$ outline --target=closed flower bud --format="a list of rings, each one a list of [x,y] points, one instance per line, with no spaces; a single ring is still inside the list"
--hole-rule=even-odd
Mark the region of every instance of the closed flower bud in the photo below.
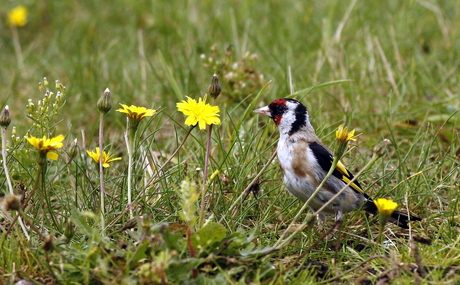
[[[61,91],[58,91],[56,97],[56,103],[59,104],[62,102],[62,95]]]
[[[6,105],[1,114],[0,119],[0,126],[4,127],[8,127],[10,125],[11,121],[10,115],[9,113],[9,109],[8,105]]]
[[[44,89],[44,88],[41,82],[37,83],[39,84],[39,91],[43,91]]]
[[[68,154],[68,155],[70,158],[71,159],[75,158],[75,157],[78,153],[78,148],[79,150],[78,143],[77,139],[75,139],[72,143],[69,149]]]
[[[108,113],[112,107],[110,96],[110,91],[107,87],[106,89],[102,94],[100,98],[97,103],[97,107],[100,112],[103,113]]]
[[[27,106],[26,104],[27,113],[30,115],[34,113],[36,109],[35,110],[35,105],[32,100],[33,99],[29,99],[28,102]]]
[[[125,224],[124,223],[123,230],[126,230],[134,228],[137,224],[137,219],[132,219],[128,220]]]
[[[44,85],[47,86],[49,85],[49,83],[46,77],[44,77],[43,81],[44,79]]]
[[[64,234],[68,241],[71,240],[75,233],[75,229],[74,225],[71,220],[72,219],[68,218],[66,223],[66,227],[64,231]]]
[[[208,89],[208,93],[211,97],[215,99],[216,98],[220,95],[221,91],[221,87],[220,87],[218,78],[216,74],[214,74],[211,81],[211,85],[209,85]]]
[[[384,139],[384,140],[373,148],[373,152],[379,157],[383,156],[385,152],[387,147],[391,142],[390,140],[386,139]]]
[[[20,210],[21,206],[21,196],[12,194],[9,194],[4,198],[3,203],[3,207],[5,210],[6,211],[16,211]]]

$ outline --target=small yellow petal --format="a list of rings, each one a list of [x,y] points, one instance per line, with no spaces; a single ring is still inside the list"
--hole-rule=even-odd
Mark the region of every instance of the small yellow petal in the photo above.
[[[57,153],[51,152],[47,152],[46,156],[48,157],[46,158],[53,160],[57,160],[59,156]]]
[[[198,122],[196,118],[197,117],[192,116],[190,116],[186,118],[185,124],[191,126],[193,126],[197,124]]]

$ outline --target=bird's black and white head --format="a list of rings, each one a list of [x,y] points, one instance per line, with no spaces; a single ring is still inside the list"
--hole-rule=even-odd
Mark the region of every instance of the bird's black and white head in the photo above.
[[[267,106],[254,110],[253,112],[268,116],[275,122],[279,129],[281,135],[286,135],[290,136],[300,131],[314,131],[309,121],[309,116],[306,107],[298,101],[294,99],[286,98],[282,99],[277,99],[272,102]]]

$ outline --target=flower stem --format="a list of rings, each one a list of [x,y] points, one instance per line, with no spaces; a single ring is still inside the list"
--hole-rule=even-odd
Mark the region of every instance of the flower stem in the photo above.
[[[17,60],[18,66],[19,69],[22,70],[24,66],[24,63],[22,51],[21,47],[18,33],[17,28],[15,25],[12,25],[11,27],[13,38],[13,43]]]
[[[52,207],[51,203],[51,199],[49,194],[46,188],[46,184],[47,185],[45,180],[47,169],[46,159],[46,155],[40,153],[40,156],[39,161],[43,161],[44,159],[45,163],[43,164],[39,164],[39,168],[38,170],[41,174],[41,187],[42,193],[41,193],[45,198],[47,208],[54,227],[57,229],[58,228],[58,224],[55,218]]]
[[[6,127],[3,127],[2,130],[2,155],[4,170],[7,181],[8,186],[11,194],[14,194],[13,187],[9,176],[9,172],[7,166],[6,144]]]
[[[203,182],[201,194],[200,212],[199,217],[199,227],[200,229],[203,225],[205,212],[205,199],[207,187],[206,186],[209,164],[209,159],[211,148],[212,130],[213,124],[209,125],[207,141],[206,147],[205,160],[204,168],[203,173]]]
[[[377,237],[377,243],[382,244],[383,236],[384,224],[380,223],[378,236]]]
[[[137,127],[138,129],[139,122],[131,119],[127,117],[127,130],[125,138],[127,146],[128,154],[128,174],[127,180],[128,178],[127,185],[128,191],[127,195],[128,201],[128,206],[131,220],[134,216],[132,206],[133,208],[132,201],[132,171],[133,163],[134,149],[136,137]]]
[[[6,143],[6,131],[7,127],[2,127],[1,139],[2,143],[2,151],[1,149],[3,163],[4,171],[6,178],[10,194],[14,194],[14,192],[10,177],[9,172],[7,165]],[[24,224],[21,217],[19,215],[19,222],[22,230],[28,241],[29,239],[30,241],[30,237]]]
[[[132,204],[132,195],[131,191],[132,191],[131,187],[132,187],[131,183],[132,175],[132,158],[133,154],[132,147],[132,141],[130,141],[130,131],[128,128],[125,134],[125,139],[127,147],[128,155],[128,164],[127,185],[127,201],[128,199],[127,209],[129,209],[130,217],[131,220],[133,217],[133,212],[131,202]]]
[[[105,227],[105,199],[104,178],[103,157],[103,132],[105,113],[101,112],[100,114],[99,135],[99,169],[100,203],[100,217],[101,227],[102,233],[104,233]]]
[[[190,252],[190,256],[191,258],[195,258],[196,256],[194,247],[191,240],[192,234],[191,227],[188,223],[187,227],[186,236],[187,240],[187,244],[189,248]],[[192,274],[194,279],[198,278],[197,277],[197,275],[196,268],[192,268]]]

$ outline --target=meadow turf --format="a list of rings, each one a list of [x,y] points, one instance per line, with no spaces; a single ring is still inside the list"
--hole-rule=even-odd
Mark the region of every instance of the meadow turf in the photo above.
[[[23,212],[0,210],[0,283],[11,284],[23,279],[42,284],[316,284],[324,283],[361,284],[459,284],[460,276],[459,170],[460,166],[460,7],[456,0],[380,1],[238,1],[132,1],[126,0],[104,1],[26,1],[4,1],[0,7],[0,109],[8,105],[12,123],[6,130],[6,160],[15,194],[22,195]],[[333,219],[321,227],[309,220],[309,210],[294,220],[302,204],[285,191],[276,159],[270,162],[279,135],[274,123],[251,111],[293,93],[307,108],[318,136],[334,150],[336,128],[342,123],[361,134],[342,160],[355,173],[361,171],[373,155],[374,146],[388,138],[391,142],[380,159],[358,177],[369,196],[393,199],[401,210],[423,218],[406,230],[387,223],[382,244],[378,242],[379,220],[360,211],[347,214],[337,231]],[[213,126],[207,182],[203,178],[208,130],[190,129],[175,104],[189,97],[198,99],[206,94],[214,72],[219,77],[222,93],[212,104],[219,106],[221,123]],[[105,203],[101,214],[99,167],[86,153],[98,147],[101,117],[96,105],[107,86],[111,92],[112,109],[103,117],[103,148],[121,160],[111,162],[103,173]],[[158,114],[141,120],[133,147],[132,176],[128,176],[128,152],[125,139],[126,116],[118,111],[119,103],[156,109]],[[37,163],[39,155],[24,137],[54,137],[62,133],[66,138],[58,160],[49,160],[40,168]],[[31,113],[31,101],[37,110],[46,90],[38,90],[46,77],[50,83],[46,87],[54,94],[50,104],[56,101],[55,79],[65,86],[64,100],[51,109]],[[14,28],[8,24],[8,11],[21,4],[29,10],[27,25]],[[9,189],[2,159],[0,186],[4,206]],[[132,219],[127,204],[128,187],[133,190]],[[185,138],[185,144],[171,157]]]

